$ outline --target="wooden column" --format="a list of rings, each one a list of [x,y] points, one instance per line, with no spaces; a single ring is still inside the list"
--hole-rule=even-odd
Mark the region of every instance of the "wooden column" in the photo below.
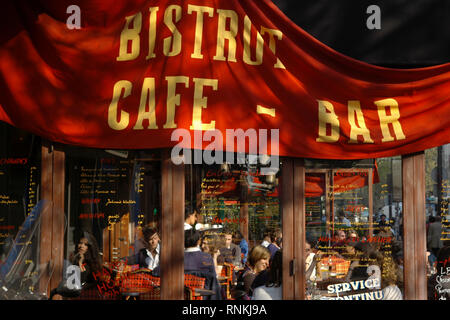
[[[64,236],[65,216],[64,212],[65,190],[65,154],[62,150],[52,146],[51,143],[44,141],[42,146],[41,183],[40,199],[49,201],[49,207],[42,216],[40,234],[40,264],[49,264],[50,269],[53,273],[46,273],[42,276],[40,284],[42,291],[49,293],[51,289],[56,288],[62,279],[64,252]]]
[[[282,158],[281,163],[281,186],[280,199],[282,214],[282,227],[283,239],[282,258],[283,268],[282,277],[283,281],[282,286],[282,293],[283,300],[292,300],[295,298],[294,283],[294,273],[296,264],[294,260],[294,196],[294,163],[293,159]]]
[[[184,165],[174,165],[171,159],[169,150],[164,150],[162,160],[162,181],[161,185],[162,205],[161,238],[161,258],[160,262],[161,270],[161,300],[184,300],[184,217],[185,195],[185,184]]]
[[[46,264],[51,262],[51,256],[52,252],[51,248],[52,236],[52,210],[53,204],[52,200],[53,196],[52,194],[53,188],[53,178],[52,174],[53,160],[52,154],[50,153],[48,144],[43,142],[41,150],[41,173],[40,196],[40,200],[47,200],[50,204],[49,210],[45,210],[41,218],[40,235],[40,248],[39,253],[41,265]],[[50,290],[48,286],[50,278],[50,274],[44,273],[40,280],[40,291],[49,294]],[[48,268],[53,268],[50,264]]]
[[[295,284],[294,299],[299,300],[304,300],[305,298],[306,283],[305,274],[305,236],[306,232],[305,213],[305,174],[306,172],[303,159],[295,159],[293,168],[294,170],[294,211],[293,223],[294,229],[294,254],[296,266],[295,267],[296,272],[295,275]]]
[[[404,243],[404,265],[405,299],[410,300],[427,300],[426,255],[426,225],[425,202],[425,156],[424,152],[414,154],[408,155],[402,157],[403,203]]]
[[[283,300],[301,300],[305,298],[305,259],[304,255],[305,239],[305,170],[302,159],[283,159],[281,167],[281,202],[282,210],[283,254]]]

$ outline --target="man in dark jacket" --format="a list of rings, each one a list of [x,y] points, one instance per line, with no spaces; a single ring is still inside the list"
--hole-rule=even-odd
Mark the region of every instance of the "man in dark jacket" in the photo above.
[[[184,263],[184,267],[185,271],[201,271],[210,272],[216,275],[215,269],[214,262],[211,255],[205,252],[201,252],[200,245],[201,236],[198,230],[190,229],[185,231],[185,244]]]
[[[219,261],[233,264],[235,266],[240,266],[241,264],[241,247],[233,243],[233,235],[231,231],[224,230],[224,233],[225,247],[219,249],[220,253],[218,260]]]
[[[213,291],[214,295],[206,297],[207,300],[221,300],[221,290],[217,279],[214,262],[211,255],[205,252],[202,252],[200,248],[201,236],[199,232],[193,228],[185,231],[185,242],[184,265],[184,270],[185,274],[191,274],[205,278],[205,288]]]
[[[148,227],[144,227],[142,231],[145,248],[143,248],[136,254],[128,258],[127,265],[134,265],[138,264],[140,268],[147,268],[152,270],[156,269],[159,265],[160,247],[160,238],[157,229],[152,228]]]

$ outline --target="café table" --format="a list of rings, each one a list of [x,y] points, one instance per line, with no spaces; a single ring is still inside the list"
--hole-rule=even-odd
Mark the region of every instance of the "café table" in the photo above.
[[[215,294],[216,293],[212,290],[199,288],[195,288],[194,295],[194,296],[198,297],[199,296],[211,296]]]
[[[138,300],[139,296],[142,294],[150,292],[152,290],[149,288],[127,288],[121,290],[121,295],[125,297],[125,300],[130,300],[128,299],[132,298],[132,300]]]

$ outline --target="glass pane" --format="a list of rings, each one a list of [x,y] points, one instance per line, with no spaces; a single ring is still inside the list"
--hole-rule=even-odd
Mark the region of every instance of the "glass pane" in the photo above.
[[[367,238],[368,233],[373,225],[372,220],[369,216],[369,190],[368,186],[369,182],[369,170],[358,171],[338,170],[333,172],[332,189],[333,195],[331,199],[333,206],[331,221],[333,221],[331,228],[331,234],[338,236],[343,234],[338,230],[343,230],[352,240]]]
[[[403,290],[402,241],[400,232],[402,216],[401,207],[401,180],[394,179],[394,158],[379,159],[374,163],[329,161],[327,170],[325,160],[319,160],[316,165],[313,160],[305,176],[306,190],[306,250],[305,254],[306,264],[307,298],[317,300],[364,300],[403,299]]]
[[[160,224],[161,201],[160,186],[161,182],[160,157],[158,151],[121,151],[66,148],[67,205],[66,214],[69,222],[66,238],[66,265],[80,267],[82,291],[78,299],[119,299],[139,296],[140,300],[151,299],[159,299],[159,259],[160,241],[158,229]],[[86,254],[84,242],[88,243],[89,250]],[[99,263],[89,263],[92,261],[99,261]],[[72,273],[68,270],[67,275]]]
[[[431,149],[425,151],[426,188],[427,242],[427,257],[428,295],[428,300],[446,300],[450,299],[450,217],[449,209],[450,193],[450,144]]]
[[[188,223],[193,223],[193,228],[200,231],[201,237],[201,250],[207,254],[204,258],[213,263],[215,275],[221,288],[221,299],[281,299],[281,250],[282,246],[281,217],[278,188],[278,169],[267,175],[261,173],[262,164],[252,164],[247,154],[243,164],[199,165],[188,165],[186,171],[186,205],[197,209],[197,220],[186,220],[186,229],[190,228]],[[185,272],[191,272],[188,261],[192,259],[188,252],[200,249],[185,247]]]
[[[40,139],[31,134],[21,131],[0,121],[0,278],[3,288],[0,292],[0,300],[7,299],[39,299],[44,298],[44,292],[39,290],[39,280],[44,268],[39,263],[39,229],[41,216],[49,204],[39,201],[40,171],[40,152],[41,144]]]

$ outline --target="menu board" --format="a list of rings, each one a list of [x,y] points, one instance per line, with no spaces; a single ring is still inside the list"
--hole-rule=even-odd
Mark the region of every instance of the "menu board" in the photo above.
[[[306,228],[308,229],[308,233],[312,236],[317,237],[322,234],[322,226],[323,222],[322,217],[325,213],[325,209],[321,196],[317,197],[310,197],[306,198],[305,206],[306,224]]]
[[[78,176],[79,187],[77,188],[80,208],[79,212],[77,213],[78,219],[99,219],[103,221],[105,226],[108,230],[112,230],[113,225],[120,222],[123,215],[128,214],[132,217],[134,217],[133,221],[142,223],[143,214],[139,209],[140,194],[142,193],[143,181],[142,177],[144,168],[135,164],[133,160],[121,160],[113,158],[100,158],[100,165],[96,162],[90,164],[89,161],[79,163]]]
[[[31,159],[27,158],[0,158],[0,259],[3,259],[10,247],[20,227],[26,218],[31,212],[35,206],[38,200],[38,191],[40,176],[37,164]]]
[[[368,202],[368,191],[367,184],[368,172],[336,172],[334,178],[333,192],[334,208],[334,225],[335,229],[348,229],[350,228],[357,232],[359,236],[367,235],[369,219]]]
[[[220,168],[208,168],[202,178],[201,183],[200,195],[201,205],[200,213],[203,218],[203,223],[211,225],[225,225],[232,230],[239,230],[240,224],[248,224],[250,233],[260,238],[265,229],[279,227],[280,225],[278,196],[276,186],[265,182],[264,176],[261,176],[258,170],[232,170],[225,172]],[[244,207],[249,211],[244,216],[241,212]]]
[[[279,201],[278,197],[272,196],[267,197],[260,197],[252,199],[249,203],[249,229],[250,233],[255,240],[262,240],[264,232],[281,228],[281,214],[279,205]]]

